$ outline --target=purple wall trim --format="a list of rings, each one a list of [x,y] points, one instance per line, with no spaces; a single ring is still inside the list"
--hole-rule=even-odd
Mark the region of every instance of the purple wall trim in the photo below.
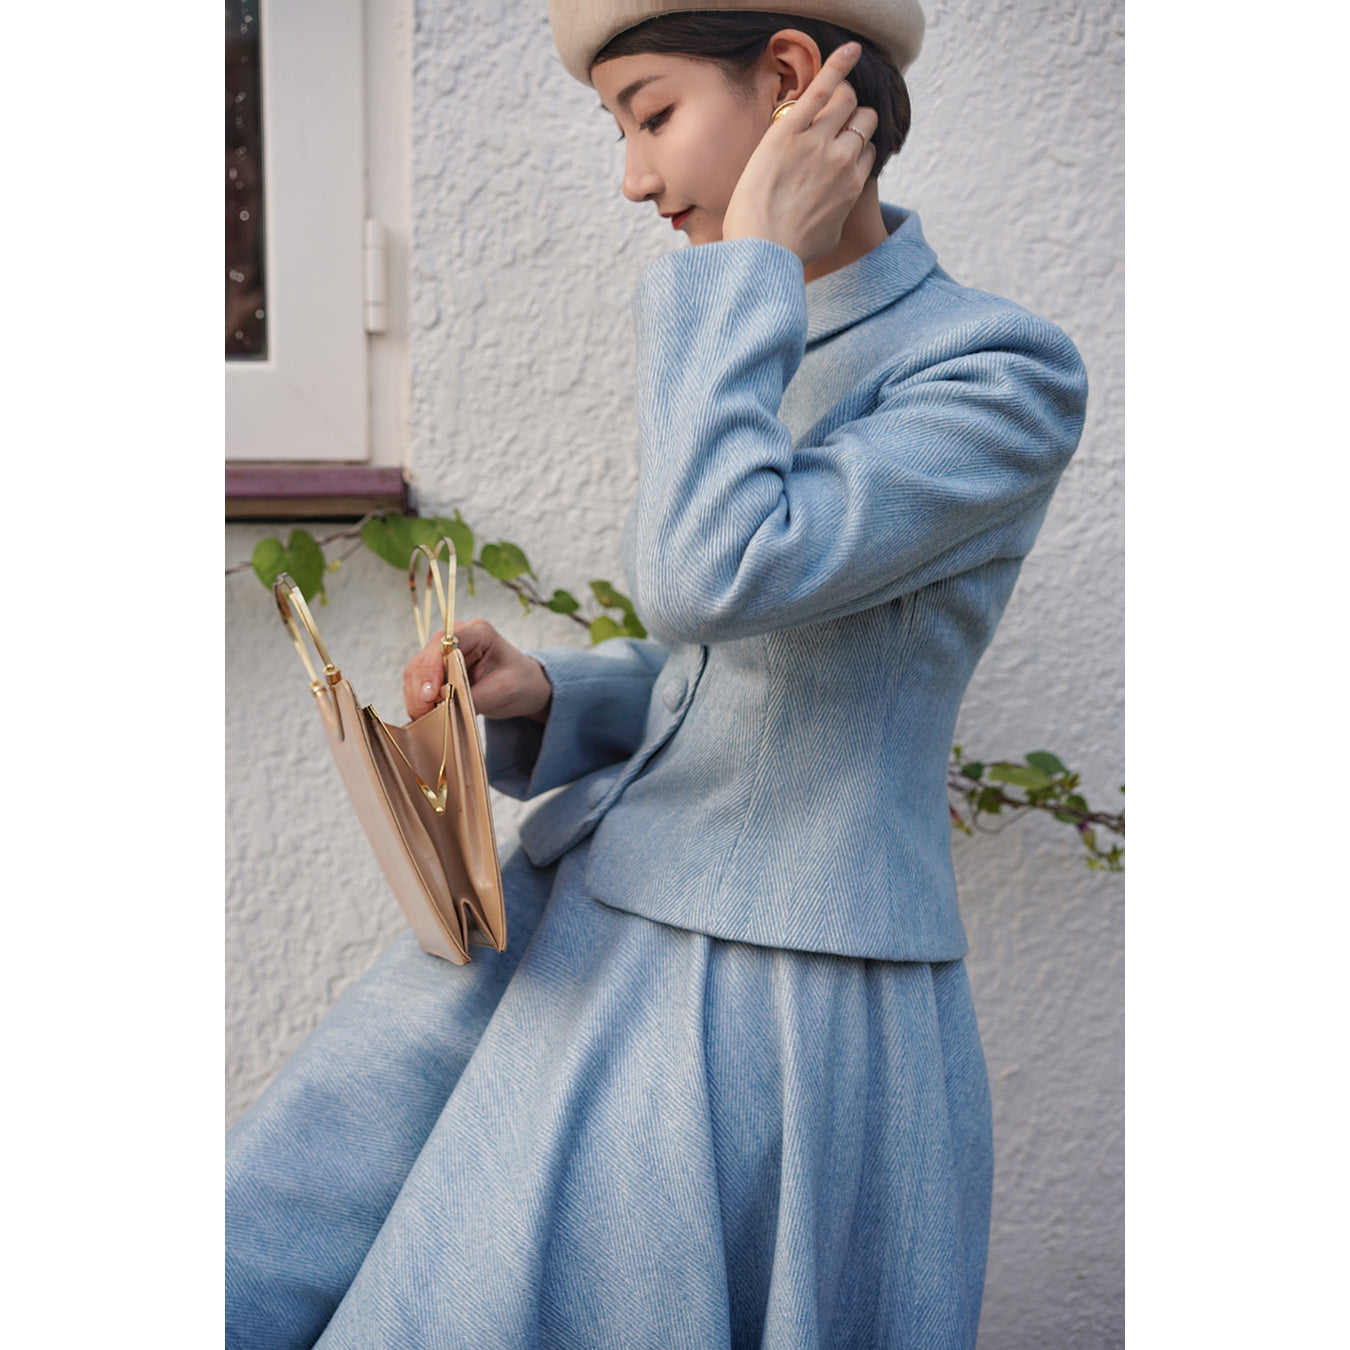
[[[337,463],[225,463],[225,503],[227,519],[299,517],[335,519],[347,516],[357,517],[375,508],[407,510],[407,486],[400,468]]]

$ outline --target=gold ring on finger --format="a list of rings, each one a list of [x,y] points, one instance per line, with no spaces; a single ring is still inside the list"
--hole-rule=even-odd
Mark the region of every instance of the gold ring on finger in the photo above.
[[[857,127],[849,123],[843,130],[852,132],[858,135],[864,147],[868,144],[868,137]]]

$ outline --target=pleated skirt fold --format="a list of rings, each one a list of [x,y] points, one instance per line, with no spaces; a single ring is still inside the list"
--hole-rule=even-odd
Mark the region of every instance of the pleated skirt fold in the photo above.
[[[975,1341],[987,1245],[991,1183],[990,1109],[985,1069],[963,964],[894,963],[766,949],[663,926],[598,903],[584,891],[585,844],[545,870],[513,851],[504,865],[511,947],[458,968],[421,953],[408,933],[340,1001],[230,1135],[227,1150],[227,1345],[234,1349],[473,1347],[640,1350],[644,1347],[967,1350]]]

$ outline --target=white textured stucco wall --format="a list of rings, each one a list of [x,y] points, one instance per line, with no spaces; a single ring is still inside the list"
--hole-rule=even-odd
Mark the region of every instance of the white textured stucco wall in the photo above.
[[[623,202],[618,190],[622,152],[593,94],[565,77],[549,44],[543,4],[491,6],[417,0],[413,76],[410,470],[422,506],[460,510],[485,538],[509,537],[527,548],[544,585],[582,590],[591,576],[619,578],[618,535],[633,481],[629,294],[645,262],[679,243],[651,211]],[[972,685],[959,727],[966,748],[989,758],[1047,747],[1083,771],[1090,801],[1118,803],[1122,747],[1123,150],[1123,3],[946,0],[930,6],[926,46],[910,77],[916,122],[907,148],[882,176],[882,198],[917,209],[943,265],[960,280],[1006,295],[1062,324],[1084,353],[1092,388],[1086,431],[999,632]],[[981,1341],[984,1350],[1109,1347],[1123,1344],[1123,886],[1120,878],[1087,873],[1065,826],[1029,820],[994,838],[955,842],[974,984],[994,1095],[997,1165],[994,1221]],[[334,1000],[402,926],[365,843],[350,821],[293,652],[256,580],[227,581],[228,1106],[236,1118]],[[399,672],[414,642],[397,573],[363,552],[332,577],[319,624],[359,691],[391,714],[401,707]],[[523,646],[573,641],[571,624],[552,616],[529,616],[486,583],[473,603],[460,588],[460,614],[483,613]],[[227,529],[228,560],[245,559],[263,526]],[[502,803],[502,834],[519,815],[514,803]]]

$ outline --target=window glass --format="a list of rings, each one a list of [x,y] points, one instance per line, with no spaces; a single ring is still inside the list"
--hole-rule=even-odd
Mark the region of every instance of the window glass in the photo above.
[[[266,359],[267,353],[260,37],[259,0],[226,0],[225,127],[225,352],[227,358]]]

